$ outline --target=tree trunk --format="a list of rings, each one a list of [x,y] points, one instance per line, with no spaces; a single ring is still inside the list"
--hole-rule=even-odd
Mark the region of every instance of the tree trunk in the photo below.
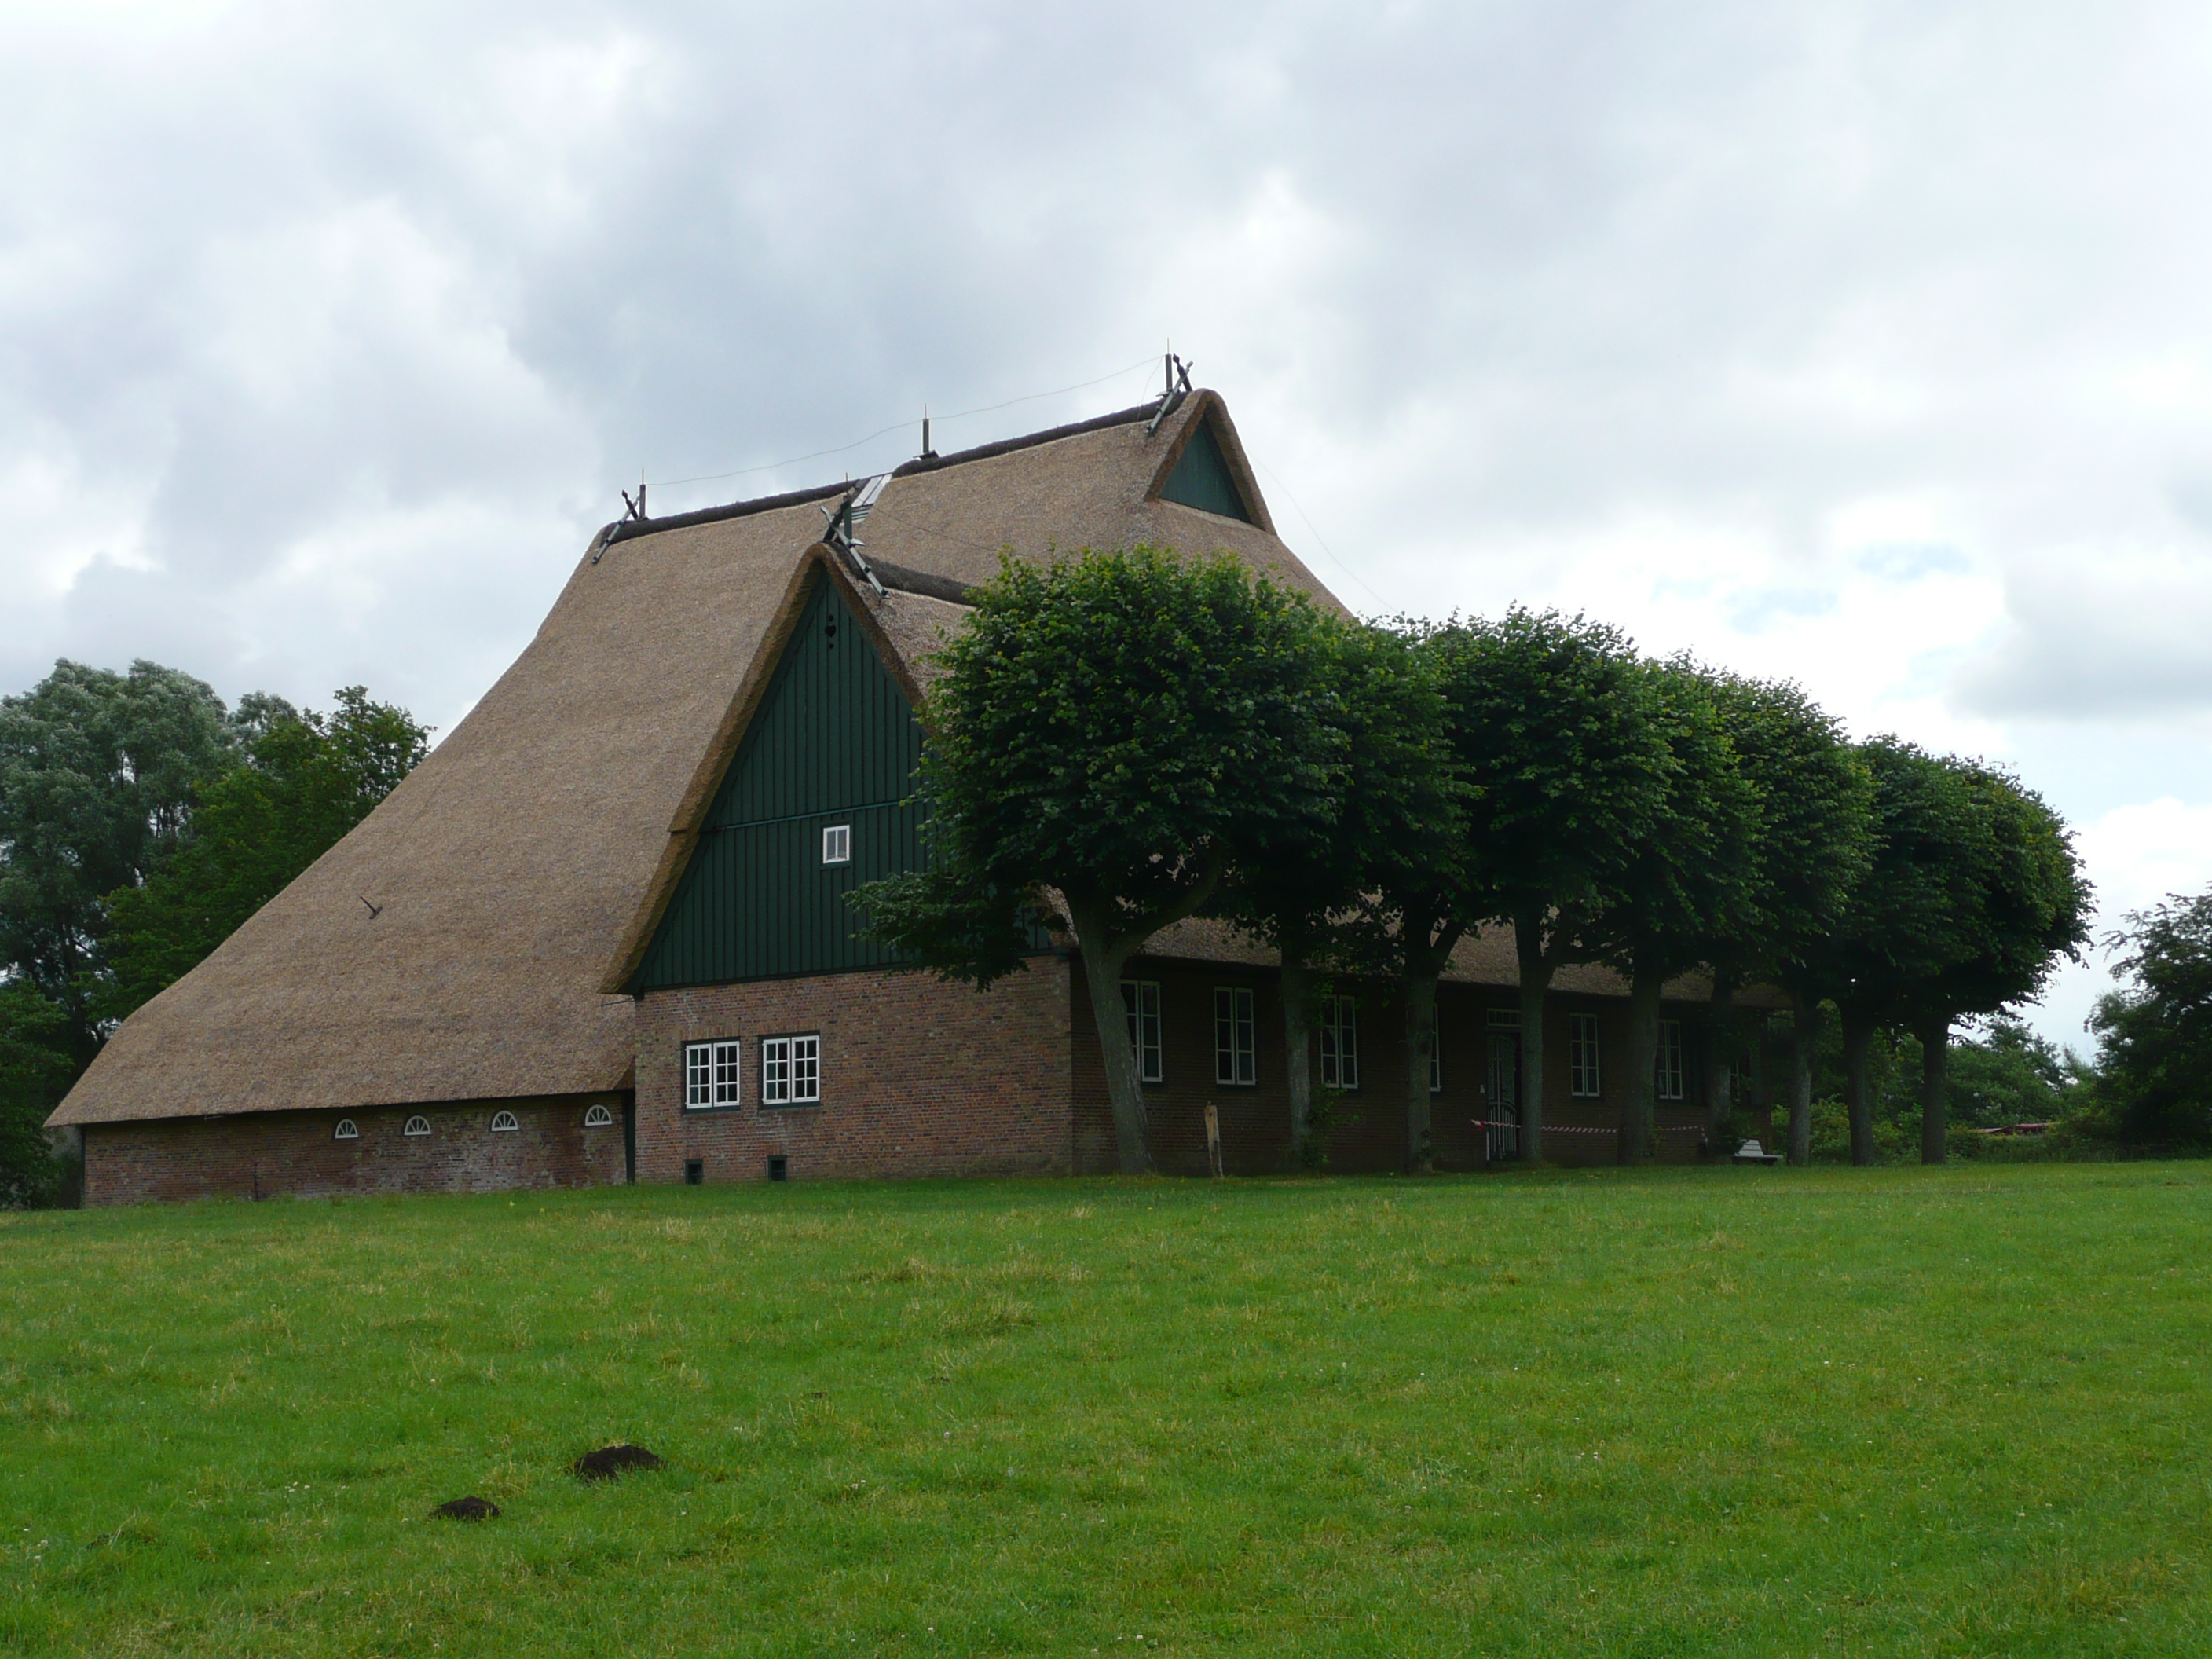
[[[1951,1019],[1947,1015],[1920,1021],[1917,1033],[1923,1048],[1922,1109],[1922,1158],[1924,1164],[1941,1164],[1946,1161],[1948,1146],[1948,1060]]]
[[[1869,1060],[1874,1027],[1870,1018],[1848,1002],[1841,1006],[1846,1099],[1849,1119],[1851,1161],[1856,1167],[1872,1167],[1876,1162],[1871,1112],[1871,1085]]]
[[[1312,1006],[1310,975],[1301,953],[1286,947],[1283,953],[1280,981],[1285,1045],[1285,1068],[1291,1117],[1290,1163],[1292,1168],[1299,1167],[1311,1129],[1311,1109],[1313,1082],[1311,1060]]]
[[[1115,1128],[1117,1154],[1121,1172],[1129,1175],[1149,1173],[1154,1167],[1149,1143],[1148,1118],[1133,1051],[1128,1037],[1127,1007],[1121,988],[1121,972],[1132,951],[1132,942],[1113,941],[1104,907],[1079,906],[1071,900],[1067,908],[1082,954],[1091,1008],[1100,1045]]]
[[[1407,1066],[1406,1121],[1408,1169],[1425,1172],[1433,1167],[1432,1106],[1429,1086],[1431,1054],[1435,1039],[1435,1008],[1438,969],[1432,968],[1405,974],[1407,1062]]]
[[[1545,1086],[1544,1065],[1544,1027],[1545,1000],[1553,968],[1544,948],[1542,911],[1516,916],[1515,926],[1519,969],[1521,1076],[1519,1158],[1532,1167],[1541,1163]]]
[[[1716,973],[1705,1032],[1703,1063],[1705,1130],[1705,1139],[1711,1142],[1733,1112],[1732,1079],[1734,1052],[1732,1000],[1735,988],[1733,975]]]
[[[1662,975],[1640,969],[1632,975],[1628,1007],[1628,1077],[1617,1139],[1617,1161],[1622,1164],[1643,1164],[1650,1161],[1655,1106],[1656,1053]]]
[[[1821,1004],[1802,994],[1796,999],[1790,1041],[1790,1069],[1787,1162],[1793,1167],[1809,1165],[1813,1064],[1822,1020]]]

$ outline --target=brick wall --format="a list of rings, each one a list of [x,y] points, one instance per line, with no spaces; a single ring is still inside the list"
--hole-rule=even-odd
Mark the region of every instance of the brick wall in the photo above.
[[[276,1113],[88,1127],[85,1132],[85,1200],[88,1206],[226,1198],[319,1197],[363,1194],[457,1193],[621,1183],[626,1177],[623,1099],[614,1094],[390,1109]],[[586,1129],[585,1114],[594,1103],[609,1107],[611,1126]],[[513,1132],[492,1132],[489,1122],[501,1109],[514,1113],[520,1127]],[[432,1126],[427,1136],[404,1136],[404,1121],[418,1111]],[[334,1139],[341,1118],[356,1125],[359,1139]]]
[[[766,1179],[770,1156],[787,1158],[789,1179],[1067,1173],[1072,1164],[1067,969],[1056,958],[1041,957],[985,994],[920,975],[864,972],[649,993],[640,1001],[636,1076],[638,1180],[681,1182],[687,1161],[699,1161],[706,1182]],[[813,1106],[762,1106],[760,1037],[813,1031],[821,1033],[821,1103]],[[742,1043],[742,1102],[736,1108],[688,1111],[683,1104],[682,1048],[686,1042],[735,1038]]]
[[[1261,1174],[1291,1168],[1279,976],[1273,968],[1139,957],[1125,971],[1129,979],[1156,981],[1162,986],[1163,1081],[1146,1087],[1155,1162],[1163,1173],[1199,1175],[1207,1171],[1203,1109],[1212,1101],[1221,1126],[1224,1168],[1231,1174]],[[1350,1174],[1407,1169],[1405,1005],[1395,984],[1346,981],[1338,988],[1358,1000],[1360,1086],[1337,1097],[1328,1143],[1329,1168]],[[1545,1115],[1547,1124],[1615,1132],[1626,1082],[1626,1006],[1620,999],[1558,994],[1547,1000]],[[1437,994],[1441,1090],[1431,1096],[1432,1161],[1438,1170],[1473,1170],[1484,1164],[1483,1136],[1474,1120],[1490,1116],[1490,1011],[1517,1008],[1514,988],[1444,983]],[[1100,1052],[1079,961],[1073,967],[1072,1045],[1075,1094],[1075,1165],[1080,1171],[1104,1173],[1117,1169],[1116,1144]],[[1253,988],[1257,1024],[1258,1082],[1241,1088],[1216,1084],[1212,994],[1216,986]],[[1600,1023],[1601,1092],[1595,1100],[1570,1098],[1568,1015],[1596,1013]],[[1686,1099],[1658,1104],[1654,1121],[1663,1127],[1702,1121],[1695,1007],[1668,1004],[1662,1015],[1690,1024]],[[1550,1161],[1577,1165],[1615,1163],[1618,1142],[1608,1133],[1547,1133],[1545,1152]],[[1660,1161],[1693,1161],[1699,1137],[1684,1132],[1654,1135],[1654,1154]],[[1318,1098],[1321,1072],[1318,1035],[1311,1039],[1310,1062]],[[1764,1119],[1750,1112],[1756,1133]]]

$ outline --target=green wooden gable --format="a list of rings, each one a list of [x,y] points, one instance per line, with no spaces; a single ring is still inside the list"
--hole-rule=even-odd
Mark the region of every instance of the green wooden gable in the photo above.
[[[921,748],[921,730],[908,702],[833,584],[817,571],[805,607],[707,817],[696,846],[630,988],[635,991],[890,966],[898,958],[860,938],[847,896],[860,884],[922,865],[920,809],[908,801]],[[849,825],[850,862],[823,863],[823,830]]]
[[[1253,521],[1209,419],[1202,420],[1192,435],[1159,493],[1164,499],[1249,523]]]

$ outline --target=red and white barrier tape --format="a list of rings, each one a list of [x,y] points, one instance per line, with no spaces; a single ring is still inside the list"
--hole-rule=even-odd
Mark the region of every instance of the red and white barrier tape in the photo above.
[[[1620,1128],[1547,1124],[1541,1126],[1541,1133],[1599,1134],[1616,1136],[1621,1133]],[[1705,1133],[1702,1126],[1692,1125],[1664,1126],[1651,1126],[1652,1133]],[[1518,1122],[1470,1120],[1476,1127],[1519,1130],[1522,1127]]]

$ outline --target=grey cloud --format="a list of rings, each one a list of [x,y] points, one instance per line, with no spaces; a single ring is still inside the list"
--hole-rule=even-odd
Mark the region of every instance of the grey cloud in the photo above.
[[[2007,622],[1992,649],[1960,672],[1954,684],[1962,706],[1979,714],[2070,722],[2168,720],[2212,708],[2212,555],[2177,552],[2131,557],[2077,550],[2072,557],[2020,564],[2007,580]]]
[[[584,538],[641,465],[662,480],[763,465],[936,410],[991,404],[1115,368],[1177,334],[1349,563],[1396,606],[1512,592],[1530,546],[1645,514],[1762,541],[1801,566],[1732,617],[1744,630],[1833,602],[1820,549],[1835,508],[1863,495],[1942,488],[1977,495],[1990,538],[2061,537],[2155,512],[2179,440],[2164,428],[2101,440],[2068,411],[2065,389],[2105,366],[2203,343],[2201,240],[2113,181],[2172,179],[2204,126],[2161,9],[1912,12],[1870,5],[1540,6],[1476,6],[723,8],[696,4],[240,8],[150,37],[58,15],[5,25],[24,94],[0,114],[13,167],[0,190],[0,457],[64,453],[84,502],[142,498],[144,572],[103,562],[0,643],[0,679],[24,684],[58,650],[116,661],[154,648],[236,690],[250,681],[311,699],[344,676],[404,689],[447,726],[529,630]],[[913,447],[905,431],[805,470],[663,490],[673,507],[890,464]],[[940,433],[966,443],[1133,398],[1135,376],[1064,404],[1030,404]],[[1264,233],[1279,205],[1297,222],[1286,248]],[[1875,555],[1874,575],[1906,580],[1901,551]],[[55,531],[50,559],[84,553]]]

